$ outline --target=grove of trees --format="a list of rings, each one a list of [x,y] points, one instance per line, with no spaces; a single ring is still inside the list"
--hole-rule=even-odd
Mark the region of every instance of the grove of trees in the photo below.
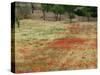
[[[97,16],[97,7],[83,6],[68,5],[53,4],[40,4],[40,10],[42,11],[43,15],[43,20],[46,20],[46,13],[50,12],[54,13],[55,17],[54,15],[55,19],[55,21],[60,21],[61,19],[61,15],[64,15],[66,13],[69,15],[67,16],[65,17],[68,18],[69,18],[69,22],[72,23],[72,19],[75,18],[75,15],[80,16],[87,17],[87,21],[90,21],[91,16],[92,18],[96,18]],[[15,6],[15,18],[16,22],[18,25],[19,28],[20,26],[20,19],[25,19],[33,17],[31,16],[34,12],[36,7],[34,6],[37,4],[33,3],[16,3]]]
[[[87,17],[87,21],[90,21],[90,18],[93,17],[97,17],[97,8],[95,7],[83,6],[79,6],[67,5],[63,5],[49,4],[42,4],[43,18],[45,21],[45,13],[51,11],[49,12],[53,12],[55,15],[55,17],[56,21],[61,20],[61,15],[65,13],[68,13],[70,21],[71,24],[72,20],[75,16],[75,15],[80,16]],[[78,8],[79,8],[79,9],[78,10]]]

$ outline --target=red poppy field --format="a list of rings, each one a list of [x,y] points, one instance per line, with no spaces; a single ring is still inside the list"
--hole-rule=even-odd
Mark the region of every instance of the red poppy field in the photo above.
[[[33,20],[29,20],[25,19],[20,21],[21,23],[20,28],[16,28],[18,27],[16,25],[15,32],[15,59],[16,73],[31,72],[37,72],[52,71],[71,70],[88,69],[92,69],[97,67],[97,37],[96,26],[96,22],[85,22],[73,23],[67,24],[62,21],[52,22],[54,21],[47,21]]]

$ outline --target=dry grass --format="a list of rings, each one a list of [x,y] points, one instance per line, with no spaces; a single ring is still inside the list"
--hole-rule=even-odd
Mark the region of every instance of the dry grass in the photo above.
[[[68,70],[85,69],[89,69],[96,68],[97,66],[97,55],[96,34],[96,23],[94,22],[83,22],[78,23],[66,24],[63,22],[53,22],[49,21],[31,20],[21,20],[21,27],[18,29],[16,26],[15,37],[15,45],[16,63],[16,71],[17,73],[28,72],[34,72],[49,71],[64,70]]]

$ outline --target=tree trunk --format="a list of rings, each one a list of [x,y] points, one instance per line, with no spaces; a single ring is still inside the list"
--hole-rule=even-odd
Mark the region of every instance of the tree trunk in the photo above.
[[[43,20],[45,20],[45,11],[41,11],[43,12]]]
[[[72,18],[70,16],[70,23],[72,23]]]
[[[57,12],[57,22],[59,19],[59,14]]]
[[[70,15],[69,11],[68,13],[69,23],[71,23]]]
[[[69,13],[69,19],[70,21],[68,22],[72,23],[71,13],[70,15]]]
[[[57,21],[57,14],[55,12],[55,21]]]
[[[59,21],[61,21],[61,14],[59,14]]]
[[[87,17],[88,23],[90,21],[90,17],[88,15]]]
[[[32,13],[34,13],[34,6],[35,5],[31,4],[32,8]]]

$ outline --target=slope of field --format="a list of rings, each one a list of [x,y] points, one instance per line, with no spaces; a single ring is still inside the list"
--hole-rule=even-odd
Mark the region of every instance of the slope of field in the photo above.
[[[20,28],[16,28],[18,27],[16,25],[15,32],[15,45],[16,67],[16,71],[17,73],[28,72],[49,71],[66,70],[70,70],[85,69],[89,69],[96,68],[97,66],[97,51],[96,32],[96,23],[94,22],[82,22],[76,23],[66,24],[62,21],[58,22],[59,21],[55,22],[47,21],[33,20],[25,19],[27,20],[23,20],[19,21],[21,22]]]

